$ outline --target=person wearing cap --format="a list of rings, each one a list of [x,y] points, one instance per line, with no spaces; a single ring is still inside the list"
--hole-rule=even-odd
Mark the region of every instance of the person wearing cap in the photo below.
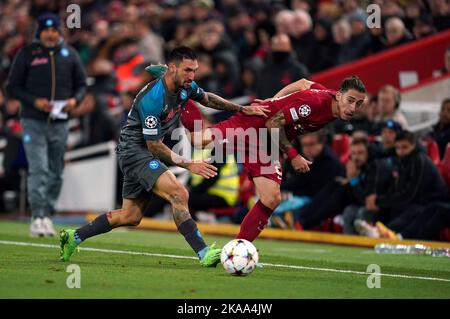
[[[86,91],[86,78],[85,71],[79,56],[75,50],[64,42],[61,30],[61,23],[59,17],[52,13],[46,13],[38,17],[36,34],[33,42],[20,50],[16,56],[10,70],[7,86],[8,93],[13,98],[19,99],[22,105],[20,115],[23,132],[23,141],[28,164],[27,189],[28,202],[32,215],[32,221],[30,229],[30,236],[54,236],[55,232],[51,218],[55,211],[55,204],[61,190],[65,148],[69,130],[68,121],[70,113],[83,99]]]
[[[391,119],[401,124],[403,129],[408,129],[408,122],[405,116],[400,109],[401,98],[401,94],[398,89],[391,85],[383,85],[378,92],[378,106],[380,110],[380,114],[375,118],[376,122],[381,123],[389,119]]]
[[[382,123],[381,132],[380,139],[381,137],[381,143],[377,143],[373,145],[374,155],[375,158],[392,159],[395,157],[395,141],[397,134],[401,132],[402,128],[400,124],[393,120],[389,119]]]

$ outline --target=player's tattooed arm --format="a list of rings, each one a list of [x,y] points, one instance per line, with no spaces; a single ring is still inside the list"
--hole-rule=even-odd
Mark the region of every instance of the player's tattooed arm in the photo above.
[[[242,106],[229,101],[217,95],[207,91],[203,99],[200,103],[205,106],[219,110],[226,111],[237,112],[241,112],[246,115],[255,115],[267,117],[267,113],[271,112],[267,106],[261,105]]]
[[[164,144],[160,141],[151,141],[146,141],[147,147],[151,153],[158,157],[161,160],[169,165],[178,166],[189,170],[193,173],[201,176],[207,179],[217,176],[217,168],[214,166],[204,161],[193,161],[185,158],[173,152]]]
[[[290,143],[288,139],[284,128],[285,122],[284,115],[282,111],[278,111],[272,118],[266,122],[266,126],[269,130],[271,138],[279,147],[281,151],[286,152],[293,147],[291,143]],[[279,138],[277,140],[276,135],[277,134],[272,134],[274,133],[273,129],[278,129],[279,134]]]
[[[167,164],[181,167],[186,168],[190,161],[184,158],[173,152],[163,143],[159,140],[155,141],[148,140],[146,141],[149,151]]]
[[[283,111],[279,111],[270,120],[266,122],[266,126],[269,130],[272,141],[274,141],[276,145],[279,145],[279,148],[290,158],[293,168],[297,171],[304,173],[308,172],[310,170],[309,166],[313,163],[299,155],[288,139],[284,128],[285,122]],[[278,129],[278,139],[276,133],[275,135],[273,129]]]
[[[233,103],[217,95],[210,92],[207,92],[204,97],[203,99],[200,103],[204,105],[205,106],[219,110],[235,112],[242,111],[243,107],[243,106]]]

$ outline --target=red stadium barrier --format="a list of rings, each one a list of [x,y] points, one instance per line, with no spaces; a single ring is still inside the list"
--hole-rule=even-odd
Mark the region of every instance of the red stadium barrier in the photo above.
[[[417,73],[418,78],[418,82],[432,77],[434,71],[444,68],[444,57],[445,51],[450,45],[450,30],[425,38],[384,52],[370,56],[352,63],[347,64],[325,71],[311,75],[311,80],[322,84],[326,87],[333,88],[338,88],[342,79],[347,76],[354,74],[359,76],[365,83],[368,92],[375,94],[383,85],[390,84],[400,89],[400,72],[405,71],[412,71]]]

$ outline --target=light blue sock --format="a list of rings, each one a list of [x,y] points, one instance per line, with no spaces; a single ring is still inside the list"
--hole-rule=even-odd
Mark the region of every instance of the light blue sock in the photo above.
[[[207,245],[206,247],[199,251],[197,254],[200,260],[202,260],[207,251],[208,251],[209,247]]]

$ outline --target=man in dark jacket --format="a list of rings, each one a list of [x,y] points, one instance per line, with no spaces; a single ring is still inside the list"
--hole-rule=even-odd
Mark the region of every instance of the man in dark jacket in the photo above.
[[[366,209],[375,212],[379,215],[379,219],[387,221],[389,228],[396,232],[401,232],[411,221],[415,217],[422,211],[425,206],[434,201],[445,201],[448,195],[446,186],[436,167],[431,161],[426,154],[419,149],[413,133],[407,131],[403,131],[397,135],[395,145],[397,157],[392,173],[392,181],[391,186],[385,194],[371,194],[366,197]],[[384,228],[382,224],[379,228],[381,237],[386,237],[382,233]]]
[[[55,234],[51,218],[62,184],[62,178],[65,148],[69,130],[68,123],[68,113],[78,105],[85,95],[86,85],[85,81],[86,77],[81,61],[76,51],[65,43],[62,38],[59,18],[51,12],[38,17],[38,26],[36,34],[36,41],[24,47],[17,55],[10,71],[7,88],[11,96],[21,101],[22,106],[20,115],[23,132],[23,141],[28,162],[28,177],[27,181],[28,195],[28,200],[32,214],[32,223],[30,229],[30,236],[54,236]]]
[[[271,52],[265,66],[261,72],[261,74],[257,84],[257,96],[263,99],[268,98],[273,96],[284,87],[297,79],[308,78],[309,72],[305,65],[297,61],[297,58],[294,50],[293,50],[290,38],[284,34],[280,34],[272,37],[271,42]]]

